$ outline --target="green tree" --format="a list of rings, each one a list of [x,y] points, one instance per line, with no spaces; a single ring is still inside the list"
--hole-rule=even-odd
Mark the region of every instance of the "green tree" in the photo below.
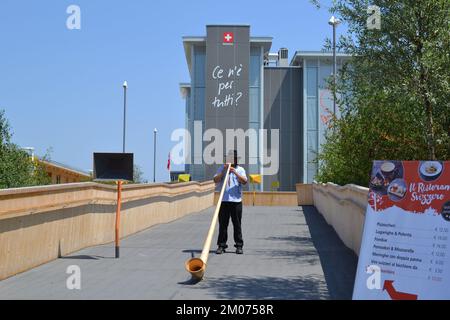
[[[33,162],[32,179],[32,185],[46,185],[51,184],[51,179],[46,170],[46,168],[42,161],[37,161],[37,159]],[[40,158],[40,160],[49,162],[51,159],[52,148],[48,148],[44,156]]]
[[[134,176],[133,183],[139,184],[140,183],[148,183],[148,181],[143,178],[144,173],[143,172],[142,168],[138,165],[135,164],[134,167],[133,174]]]
[[[354,57],[339,73],[336,87],[329,83],[336,95],[341,117],[333,119],[325,143],[319,156],[319,173],[317,177],[318,181],[332,181],[340,184],[351,183],[367,185],[372,161],[376,159],[393,159],[408,160],[431,159],[447,160],[450,156],[450,20],[450,0],[423,0],[419,1],[407,0],[396,1],[380,0],[369,1],[359,0],[335,0],[330,10],[348,24],[348,34],[341,37],[338,48]],[[377,5],[381,11],[381,29],[367,29],[368,16],[367,9],[369,4]]]
[[[15,144],[11,142],[12,135],[9,123],[6,118],[4,110],[0,110],[0,189],[38,185],[47,184],[51,182],[41,163],[33,163],[28,153]]]

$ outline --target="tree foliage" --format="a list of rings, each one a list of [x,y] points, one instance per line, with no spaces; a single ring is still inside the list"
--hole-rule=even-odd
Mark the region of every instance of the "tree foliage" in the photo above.
[[[448,160],[450,155],[450,1],[446,0],[423,0],[419,1],[407,0],[394,1],[382,0],[367,1],[359,0],[334,0],[331,10],[348,24],[348,34],[341,37],[338,48],[354,57],[340,70],[335,88],[330,81],[330,86],[336,95],[341,117],[333,119],[319,157],[319,173],[316,179],[320,181],[332,181],[340,184],[353,183],[367,186],[372,161],[376,159],[420,160],[427,159]],[[367,28],[367,8],[369,4],[377,5],[381,10],[381,30]]]
[[[140,166],[135,164],[133,170],[133,183],[138,184],[147,183],[149,182],[145,179],[144,178],[144,173],[141,167]]]
[[[43,165],[39,162],[33,162],[28,153],[15,144],[11,142],[12,135],[9,123],[5,117],[5,112],[0,109],[0,189],[39,185],[50,184],[51,181],[47,174]],[[46,160],[50,155],[45,155]]]

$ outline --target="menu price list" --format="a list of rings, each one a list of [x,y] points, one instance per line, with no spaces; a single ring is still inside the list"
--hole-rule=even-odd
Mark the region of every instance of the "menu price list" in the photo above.
[[[429,229],[397,227],[396,224],[378,222],[376,226],[372,252],[371,264],[377,265],[381,267],[383,273],[392,274],[402,277],[420,278],[424,280],[435,282],[444,282],[444,270],[447,263],[447,251],[449,243],[449,227],[437,226]]]

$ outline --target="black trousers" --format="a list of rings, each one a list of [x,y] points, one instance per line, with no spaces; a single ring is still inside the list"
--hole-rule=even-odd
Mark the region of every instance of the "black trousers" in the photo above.
[[[235,247],[243,247],[243,241],[241,224],[242,216],[242,202],[222,202],[221,207],[219,213],[219,234],[217,244],[220,247],[227,248],[227,240],[228,236],[227,233],[229,222],[230,216],[233,224],[234,234]]]

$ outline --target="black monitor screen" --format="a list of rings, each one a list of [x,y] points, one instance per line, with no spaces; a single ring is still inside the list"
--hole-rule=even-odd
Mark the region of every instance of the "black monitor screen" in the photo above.
[[[120,180],[133,181],[133,153],[94,153],[94,180]]]

